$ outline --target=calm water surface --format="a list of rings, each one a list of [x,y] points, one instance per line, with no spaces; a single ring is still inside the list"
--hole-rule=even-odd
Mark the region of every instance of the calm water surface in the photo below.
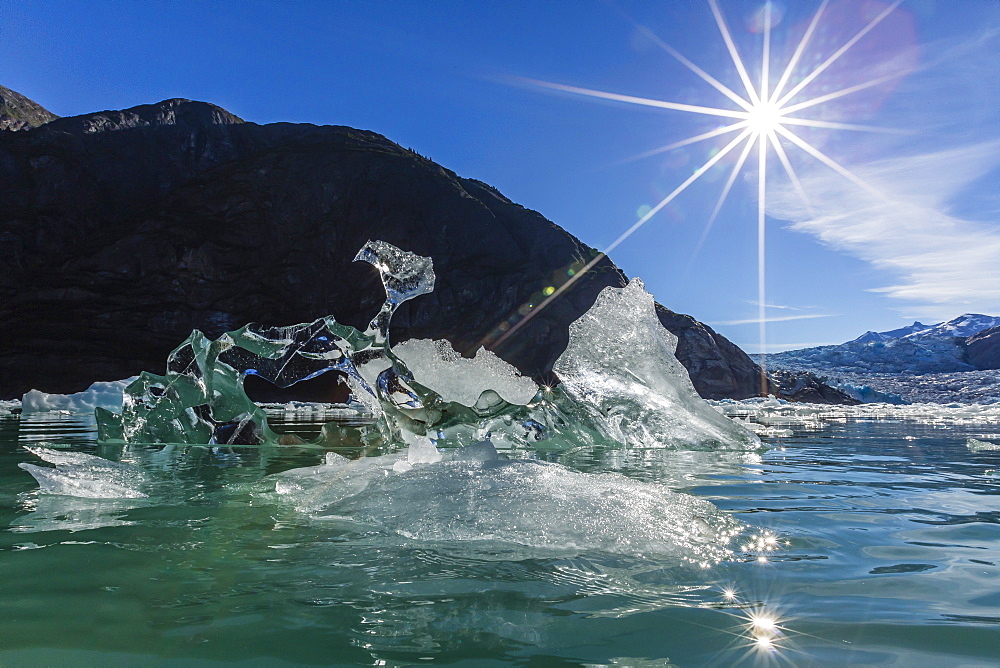
[[[0,418],[0,665],[211,665],[222,661],[254,665],[665,665],[1000,665],[1000,451],[969,451],[967,437],[1000,441],[998,424],[934,424],[910,420],[850,419],[794,431],[793,437],[766,439],[772,448],[761,454],[588,449],[536,455],[588,475],[612,472],[707,499],[749,526],[731,560],[703,569],[644,554],[609,554],[580,548],[546,551],[466,541],[422,540],[344,518],[316,519],[281,504],[268,491],[268,474],[321,463],[323,452],[297,449],[145,451],[124,453],[97,447],[91,418],[49,413]],[[148,499],[89,499],[43,494],[18,462],[41,463],[20,446],[39,445],[140,462],[156,489]]]

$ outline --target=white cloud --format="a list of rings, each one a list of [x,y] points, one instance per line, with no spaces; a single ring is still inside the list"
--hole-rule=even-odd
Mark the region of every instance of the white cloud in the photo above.
[[[831,317],[835,317],[834,314],[802,314],[804,315],[783,316],[764,318],[763,322],[767,323],[819,318]],[[718,321],[706,323],[710,325],[731,325],[758,324],[762,322],[760,318],[753,318],[749,319],[744,319],[724,321]],[[791,307],[776,307],[779,308],[793,308]]]
[[[764,304],[765,308],[770,309],[780,309],[791,310],[798,311],[803,309],[801,308],[788,305]],[[755,306],[759,306],[761,302],[750,300],[745,302]]]
[[[758,354],[763,352],[770,353],[776,353],[791,350],[796,350],[831,345],[835,345],[841,342],[828,341],[816,341],[781,343],[769,343],[762,345],[758,342],[754,342],[736,343],[740,348],[749,354]]]
[[[872,288],[904,303],[900,309],[912,317],[946,320],[961,312],[1000,313],[1000,222],[989,223],[966,219],[952,212],[951,202],[1000,165],[1000,141],[991,141],[944,150],[877,161],[863,167],[852,167],[852,171],[882,194],[881,198],[822,166],[799,176],[811,203],[807,207],[793,189],[785,186],[769,194],[768,214],[791,222],[790,228],[814,235],[832,248],[852,254],[895,276],[893,284]]]

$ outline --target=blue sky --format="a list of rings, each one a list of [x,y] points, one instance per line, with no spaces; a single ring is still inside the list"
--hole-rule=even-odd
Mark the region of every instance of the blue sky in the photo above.
[[[61,2],[49,0],[0,3],[0,38],[5,54],[0,82],[64,116],[183,97],[217,103],[249,121],[336,124],[374,130],[468,177],[484,180],[598,248],[604,249],[736,136],[737,131],[640,158],[643,153],[713,130],[736,119],[595,98],[535,83],[540,82],[676,103],[739,111],[739,107],[670,53],[673,49],[733,92],[748,96],[707,2],[525,2]],[[911,0],[890,11],[793,98],[788,105],[855,87],[860,89],[789,115],[833,123],[873,126],[892,132],[785,126],[847,172],[841,174],[786,140],[782,141],[805,201],[772,149],[767,160],[766,225],[767,346],[772,350],[841,342],[870,329],[891,329],[918,319],[937,322],[968,311],[1000,315],[1000,4],[995,0]],[[740,153],[738,146],[610,252],[629,276],[640,276],[660,303],[703,320],[752,353],[758,349],[758,158],[754,148],[708,233],[705,227]],[[892,4],[873,0],[829,0],[784,90],[835,55]],[[822,3],[785,0],[770,4],[770,86],[778,79]],[[720,0],[718,7],[753,82],[759,86],[766,15],[763,2]]]

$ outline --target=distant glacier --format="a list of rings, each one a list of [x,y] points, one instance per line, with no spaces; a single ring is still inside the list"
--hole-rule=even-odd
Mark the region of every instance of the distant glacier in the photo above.
[[[987,403],[1000,402],[1000,380],[996,371],[1000,366],[1000,317],[980,314],[964,314],[948,321],[932,325],[916,322],[908,326],[883,332],[869,331],[846,343],[783,352],[767,355],[769,368],[814,372],[829,383],[862,401],[883,401]]]

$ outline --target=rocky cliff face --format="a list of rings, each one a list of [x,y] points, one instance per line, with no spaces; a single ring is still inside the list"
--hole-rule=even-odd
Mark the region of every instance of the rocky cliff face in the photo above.
[[[980,370],[995,370],[1000,369],[1000,326],[983,330],[965,339],[965,350],[970,363]]]
[[[34,128],[60,117],[45,109],[35,102],[14,91],[0,85],[0,130],[20,130]]]
[[[499,346],[497,339],[544,298],[547,288],[558,287],[597,253],[536,212],[523,208],[482,182],[466,179],[374,133],[344,127],[247,123],[212,104],[170,99],[158,104],[49,121],[33,129],[0,133],[0,285],[0,319],[4,324],[0,365],[0,397],[15,397],[34,386],[53,392],[76,392],[96,380],[124,378],[145,369],[161,370],[167,353],[197,327],[212,337],[250,321],[289,325],[333,313],[340,321],[362,328],[382,303],[381,284],[369,265],[351,261],[366,240],[376,238],[434,259],[438,281],[434,293],[405,304],[393,321],[395,338],[445,338],[469,354],[483,344],[540,381],[551,379],[551,365],[567,343],[567,325],[589,308],[602,287],[623,285],[624,274],[606,257],[560,297]],[[762,387],[760,369],[736,346],[692,318],[661,309],[660,321],[679,336],[678,355],[704,397],[751,397]]]
[[[741,349],[708,326],[687,315],[675,313],[657,303],[657,315],[660,323],[678,337],[677,358],[688,371],[700,395],[707,399],[738,398],[770,394],[779,394],[788,399],[773,382],[763,383],[764,377],[759,368]]]

